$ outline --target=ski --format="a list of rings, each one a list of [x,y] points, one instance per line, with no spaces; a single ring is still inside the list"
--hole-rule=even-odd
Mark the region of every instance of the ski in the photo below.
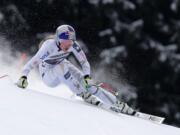
[[[134,116],[140,118],[147,120],[152,121],[156,123],[160,123],[158,124],[164,123],[162,122],[166,119],[163,117],[161,117],[153,115],[140,112],[136,112]]]
[[[102,103],[99,107],[105,110],[116,113],[117,114],[122,114],[130,116],[139,118],[150,121],[150,122],[159,123],[157,124],[162,124],[165,119],[164,117],[161,117],[153,115],[140,112],[137,112],[133,115],[129,115],[121,112],[117,107],[113,106],[113,107]]]
[[[138,118],[145,119],[143,120],[148,120],[153,122],[161,124],[166,119],[163,117],[161,117],[153,115],[140,112],[136,112],[134,116]],[[118,93],[117,95],[118,92],[112,88],[113,87],[106,83],[97,83],[97,87],[99,87],[111,93],[117,97]],[[115,107],[105,106],[107,105],[102,105],[101,108],[106,109],[108,109],[112,111],[120,113],[121,112],[117,110],[119,109]]]

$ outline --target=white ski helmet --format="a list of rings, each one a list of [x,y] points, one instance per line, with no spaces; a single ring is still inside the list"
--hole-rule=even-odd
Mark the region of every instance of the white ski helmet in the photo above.
[[[62,38],[64,40],[71,40],[75,41],[76,40],[76,36],[75,31],[73,27],[69,25],[63,25],[59,26],[56,30],[56,40],[57,44],[61,43]]]

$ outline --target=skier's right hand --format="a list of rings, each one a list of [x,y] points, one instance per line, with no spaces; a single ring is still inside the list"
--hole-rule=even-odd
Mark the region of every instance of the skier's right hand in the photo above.
[[[21,76],[16,84],[17,84],[17,86],[24,89],[28,86],[27,77],[25,76]]]

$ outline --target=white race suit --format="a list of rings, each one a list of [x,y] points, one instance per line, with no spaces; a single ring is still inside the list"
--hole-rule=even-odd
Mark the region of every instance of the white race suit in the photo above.
[[[83,77],[86,75],[90,75],[90,65],[83,51],[80,47],[78,43],[75,41],[71,47],[65,52],[57,45],[55,40],[53,39],[47,39],[47,40],[43,42],[41,47],[37,53],[32,57],[24,67],[22,73],[24,76],[28,76],[29,73],[33,67],[38,66],[39,68],[40,75],[44,83],[50,87],[55,87],[61,83],[61,82],[64,83],[77,95],[81,94],[83,92],[88,91],[84,88],[83,83]],[[116,101],[116,97],[110,93],[106,91],[100,90],[95,87],[91,87],[90,89],[89,87],[89,92],[98,97],[101,101],[111,105],[115,103]],[[72,53],[79,62],[82,68],[82,72],[71,63],[71,62],[67,60],[67,57]]]

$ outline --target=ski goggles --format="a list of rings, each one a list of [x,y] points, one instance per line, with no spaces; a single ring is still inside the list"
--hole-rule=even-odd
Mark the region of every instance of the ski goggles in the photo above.
[[[61,39],[65,40],[69,40],[70,38],[70,33],[68,32],[64,32],[60,34],[59,34],[58,38]]]

